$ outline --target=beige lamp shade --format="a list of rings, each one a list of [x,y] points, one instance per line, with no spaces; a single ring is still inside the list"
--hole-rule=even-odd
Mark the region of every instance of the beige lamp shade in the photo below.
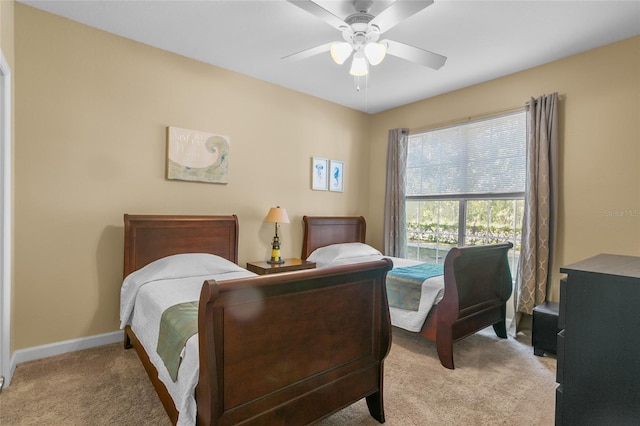
[[[290,223],[286,210],[278,206],[270,209],[265,219],[266,222],[275,223]]]

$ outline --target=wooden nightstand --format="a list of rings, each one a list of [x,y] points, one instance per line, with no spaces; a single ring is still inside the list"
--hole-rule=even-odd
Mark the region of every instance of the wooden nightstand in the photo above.
[[[315,268],[316,264],[314,263],[295,258],[288,259],[284,259],[284,263],[280,264],[271,264],[266,261],[247,262],[247,268],[248,270],[259,275],[271,274],[278,273],[296,271]]]

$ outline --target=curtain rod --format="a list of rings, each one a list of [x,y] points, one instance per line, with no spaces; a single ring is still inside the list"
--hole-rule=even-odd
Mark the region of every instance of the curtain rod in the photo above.
[[[445,128],[457,125],[463,123],[481,120],[486,118],[509,114],[519,111],[524,111],[528,110],[528,106],[529,100],[526,103],[520,106],[515,106],[487,113],[464,117],[423,127],[415,128],[410,128],[409,133],[419,133],[431,130]],[[557,99],[562,100],[566,99],[566,94],[559,94]]]
[[[526,109],[525,105],[514,107],[477,115],[464,117],[459,118],[418,128],[411,128],[409,133],[411,134],[424,132],[437,129],[442,129],[469,122],[476,121],[486,118],[498,116],[519,111],[525,111]]]
[[[563,94],[558,94],[558,96],[557,96],[559,101],[564,100],[566,96]],[[528,110],[531,104],[531,100],[528,100],[525,105],[525,109]],[[534,102],[538,100],[533,98],[532,98]],[[541,95],[544,96],[546,95]]]

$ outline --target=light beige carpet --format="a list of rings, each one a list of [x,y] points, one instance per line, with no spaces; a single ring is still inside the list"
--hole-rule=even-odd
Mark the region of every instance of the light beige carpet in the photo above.
[[[556,358],[534,356],[529,337],[521,333],[518,338],[500,339],[489,328],[454,344],[455,370],[447,370],[440,365],[434,344],[402,330],[394,329],[392,349],[385,362],[384,400],[387,426],[426,425],[554,425]],[[0,425],[170,425],[169,421],[134,350],[124,350],[120,343],[17,365],[12,384],[0,394]],[[369,416],[365,401],[361,401],[323,420],[319,425],[375,425],[379,423]]]

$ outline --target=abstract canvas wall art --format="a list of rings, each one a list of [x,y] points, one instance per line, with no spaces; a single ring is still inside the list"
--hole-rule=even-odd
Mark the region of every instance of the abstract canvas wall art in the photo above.
[[[169,126],[167,130],[167,179],[213,183],[228,183],[229,165],[229,150],[230,140],[229,136]]]

